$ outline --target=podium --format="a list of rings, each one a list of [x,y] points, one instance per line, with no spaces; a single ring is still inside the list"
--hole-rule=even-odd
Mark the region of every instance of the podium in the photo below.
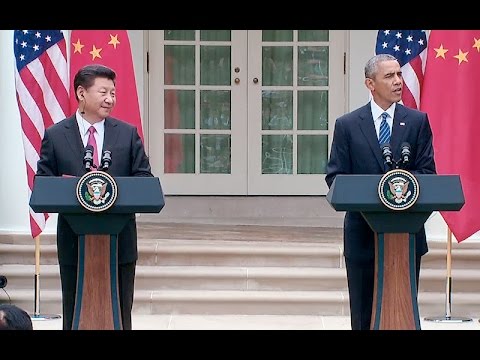
[[[159,213],[164,206],[164,198],[159,179],[155,177],[113,177],[106,175],[114,181],[116,198],[111,206],[104,210],[93,210],[83,207],[77,194],[77,186],[84,177],[36,177],[30,200],[30,206],[36,212],[58,213],[64,216],[66,220],[78,237],[78,267],[76,296],[72,330],[92,329],[97,330],[122,330],[122,324],[119,295],[117,265],[117,253],[118,235],[135,213]]]
[[[327,195],[327,200],[336,211],[347,211],[360,212],[375,234],[375,277],[371,329],[375,330],[390,329],[420,330],[420,319],[418,310],[415,256],[415,234],[420,231],[433,211],[457,211],[461,209],[465,201],[459,175],[435,175],[415,175],[414,177],[418,182],[418,196],[415,202],[409,208],[402,210],[392,209],[386,206],[380,197],[379,185],[384,175],[337,175]]]

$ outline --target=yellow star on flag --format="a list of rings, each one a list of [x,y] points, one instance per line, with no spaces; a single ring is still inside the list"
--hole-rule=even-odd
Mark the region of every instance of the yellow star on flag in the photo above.
[[[102,50],[102,48],[99,48],[97,49],[94,44],[93,47],[92,51],[88,52],[92,55],[92,59],[93,61],[96,57],[101,58],[103,57],[100,54],[100,53]]]
[[[110,36],[111,40],[108,43],[108,44],[113,45],[114,49],[116,49],[118,43],[119,45],[120,43],[118,39],[118,34],[117,34],[114,36],[110,34]]]
[[[480,51],[480,40],[475,38],[474,39],[474,45],[472,47],[476,48],[479,53]]]
[[[76,43],[72,43],[72,44],[74,47],[74,54],[78,52],[79,53],[81,54],[82,52],[82,48],[85,46],[80,43],[80,38],[79,40],[78,38]]]
[[[466,62],[468,62],[467,56],[469,52],[462,52],[460,48],[459,50],[459,54],[454,56],[454,58],[457,58],[459,62],[457,63],[460,64],[465,61]]]
[[[444,60],[445,58],[445,53],[448,52],[448,49],[444,49],[443,47],[443,43],[442,45],[441,43],[440,48],[434,48],[436,54],[435,58],[442,57]]]

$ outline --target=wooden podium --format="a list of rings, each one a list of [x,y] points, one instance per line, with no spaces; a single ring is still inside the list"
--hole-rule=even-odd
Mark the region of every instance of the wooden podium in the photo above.
[[[371,329],[375,330],[388,329],[399,329],[420,330],[420,319],[418,310],[415,256],[415,235],[422,227],[433,211],[457,211],[461,209],[465,201],[459,175],[415,175],[419,186],[419,193],[416,202],[409,208],[401,211],[390,209],[384,205],[379,196],[378,189],[382,175],[337,175],[327,195],[327,200],[335,210],[360,212],[375,233],[375,277]]]
[[[159,179],[155,177],[114,177],[117,188],[117,194],[115,202],[106,210],[99,212],[93,212],[81,205],[76,193],[80,177],[36,177],[30,201],[31,208],[36,212],[58,213],[63,215],[73,230],[78,236],[78,266],[76,298],[72,329],[77,330],[91,329],[96,330],[119,330],[123,329],[120,309],[117,264],[118,253],[117,248],[118,241],[117,236],[135,213],[159,213],[164,206],[164,198]]]

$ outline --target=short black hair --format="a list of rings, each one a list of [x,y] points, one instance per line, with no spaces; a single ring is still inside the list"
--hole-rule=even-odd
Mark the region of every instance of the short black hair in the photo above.
[[[116,74],[114,70],[106,66],[98,64],[91,64],[83,67],[77,72],[74,78],[74,91],[77,101],[79,100],[76,92],[79,86],[81,86],[86,89],[90,88],[94,83],[96,78],[105,78],[113,81],[115,85]]]
[[[33,330],[33,326],[31,318],[27,312],[15,305],[11,304],[0,304],[0,330]]]

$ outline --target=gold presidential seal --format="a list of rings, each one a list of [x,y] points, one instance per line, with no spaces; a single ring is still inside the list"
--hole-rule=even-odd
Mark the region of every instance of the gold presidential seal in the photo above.
[[[87,173],[80,178],[77,184],[76,192],[77,198],[81,205],[86,209],[95,212],[101,212],[111,207],[114,203],[117,197],[117,185],[113,177],[105,172],[101,171],[93,171]]]
[[[388,208],[394,210],[405,210],[414,205],[418,198],[419,194],[419,183],[415,176],[411,173],[402,169],[394,169],[384,174],[380,180],[378,187],[378,195],[382,203]]]

